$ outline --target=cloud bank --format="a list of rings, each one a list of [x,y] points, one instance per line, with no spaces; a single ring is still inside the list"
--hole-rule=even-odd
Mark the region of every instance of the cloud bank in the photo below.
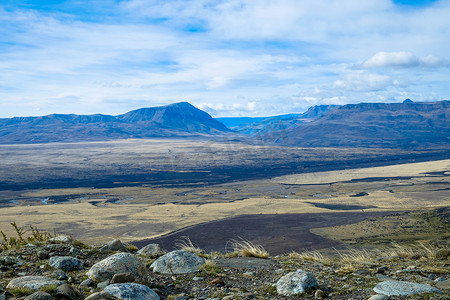
[[[430,101],[450,98],[450,87],[448,74],[450,42],[446,35],[450,30],[450,0],[416,2],[417,6],[408,6],[388,0],[348,0],[344,6],[339,0],[191,0],[155,1],[133,0],[122,1],[108,0],[68,0],[46,5],[30,4],[40,2],[7,1],[0,5],[0,117],[35,115],[54,113],[95,113],[118,114],[144,106],[162,105],[178,101],[188,101],[200,108],[208,109],[214,116],[261,116],[305,111],[310,105],[355,103],[365,101],[401,101],[407,97],[417,101]]]

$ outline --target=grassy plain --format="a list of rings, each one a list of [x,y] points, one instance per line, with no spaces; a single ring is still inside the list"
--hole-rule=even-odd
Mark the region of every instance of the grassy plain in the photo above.
[[[71,144],[0,146],[2,164],[0,176],[3,187],[0,191],[0,229],[9,234],[13,234],[9,223],[14,221],[21,225],[32,225],[46,231],[72,235],[87,242],[100,244],[115,238],[129,241],[159,236],[189,226],[236,216],[262,214],[327,213],[357,211],[403,211],[449,206],[450,160],[444,160],[396,165],[299,174],[276,177],[279,173],[300,172],[315,164],[334,169],[337,161],[352,166],[351,160],[359,159],[360,164],[381,162],[389,156],[404,160],[405,152],[394,150],[385,151],[356,149],[351,152],[347,149],[304,149],[198,141],[136,140],[115,142]],[[185,181],[193,172],[198,175],[194,181]],[[252,172],[264,174],[252,181]],[[120,174],[122,180],[107,182],[118,178],[110,176]],[[146,178],[159,178],[154,182],[148,182]]]

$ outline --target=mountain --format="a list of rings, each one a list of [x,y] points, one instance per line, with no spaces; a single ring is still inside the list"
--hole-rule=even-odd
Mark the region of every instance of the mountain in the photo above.
[[[373,147],[419,149],[434,147],[450,147],[450,101],[421,103],[406,101],[402,103],[370,103],[350,104],[333,108],[311,122],[299,124],[285,130],[281,133],[266,135],[265,140],[285,145],[316,147]]]
[[[137,109],[121,115],[116,116],[96,114],[92,115],[57,114],[35,117],[17,117],[0,119],[0,144],[17,143],[37,143],[60,142],[93,141],[130,138],[165,137],[196,136],[226,133],[229,129],[205,112],[198,109],[186,102],[182,102],[165,106]]]
[[[270,136],[271,135],[276,136],[284,133],[285,130],[310,122],[318,118],[330,110],[339,106],[337,105],[319,105],[311,107],[303,114],[288,114],[276,116],[253,118],[238,117],[236,118],[217,118],[217,119],[236,132],[258,138]]]

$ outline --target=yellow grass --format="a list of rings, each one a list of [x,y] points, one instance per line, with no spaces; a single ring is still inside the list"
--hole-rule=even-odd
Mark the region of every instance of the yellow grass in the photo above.
[[[233,250],[233,252],[238,254],[239,256],[246,257],[267,258],[269,257],[269,253],[260,245],[256,245],[249,241],[241,239],[242,240],[231,240],[230,242],[232,246]]]
[[[45,231],[74,236],[78,239],[89,243],[102,244],[116,238],[126,241],[155,237],[192,225],[241,215],[260,214],[313,213],[331,213],[343,211],[315,207],[308,202],[369,206],[374,205],[378,207],[364,210],[365,211],[396,210],[409,210],[448,205],[448,191],[442,189],[443,185],[438,188],[430,188],[426,182],[440,181],[444,183],[449,182],[449,177],[432,177],[426,176],[406,182],[405,180],[362,183],[347,183],[342,181],[352,178],[394,176],[406,175],[411,176],[427,172],[450,170],[450,159],[441,161],[393,166],[286,176],[275,179],[233,183],[197,188],[192,195],[175,196],[175,193],[187,191],[186,187],[173,189],[145,187],[126,187],[111,189],[90,189],[86,188],[72,189],[34,190],[21,193],[21,197],[38,197],[65,196],[69,199],[78,197],[76,201],[67,202],[55,205],[38,205],[30,206],[20,205],[0,208],[0,229],[10,236],[14,234],[9,224],[16,221],[19,226],[34,226]],[[306,183],[341,182],[336,184],[288,186],[294,193],[285,198],[283,183]],[[108,197],[133,198],[135,200],[123,201],[118,204],[106,203],[103,194]],[[349,197],[360,191],[368,191],[369,195],[362,197]],[[337,229],[329,235],[339,238],[342,231]],[[353,225],[349,225],[344,234],[351,233]],[[325,197],[312,198],[315,193],[324,194]],[[391,184],[395,186],[395,193],[388,192]],[[100,201],[98,206],[91,205],[88,201]],[[312,229],[313,233],[322,234],[321,229]],[[89,200],[78,200],[84,193]],[[0,195],[3,199],[8,194],[4,190]],[[223,196],[216,191],[227,191]],[[374,228],[375,232],[380,232],[380,228]],[[175,198],[179,203],[171,203]],[[283,192],[270,192],[277,189]],[[224,195],[229,198],[223,200]],[[191,203],[186,205],[180,203]]]

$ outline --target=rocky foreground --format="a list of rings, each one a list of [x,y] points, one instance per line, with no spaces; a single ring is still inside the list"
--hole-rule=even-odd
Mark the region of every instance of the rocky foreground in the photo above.
[[[227,254],[215,253],[205,254],[186,244],[185,250],[178,250],[166,253],[156,244],[151,244],[139,250],[133,246],[125,246],[118,239],[101,247],[89,246],[67,237],[55,237],[43,242],[32,242],[19,247],[6,247],[0,254],[0,300],[11,299],[87,299],[91,300],[110,299],[324,299],[449,299],[450,276],[449,249],[432,250],[425,247],[421,250],[404,249],[388,255],[386,251],[377,253],[358,250],[354,252],[340,253],[337,259],[326,258],[318,252],[294,253],[274,257],[260,258],[239,256],[239,251]]]

